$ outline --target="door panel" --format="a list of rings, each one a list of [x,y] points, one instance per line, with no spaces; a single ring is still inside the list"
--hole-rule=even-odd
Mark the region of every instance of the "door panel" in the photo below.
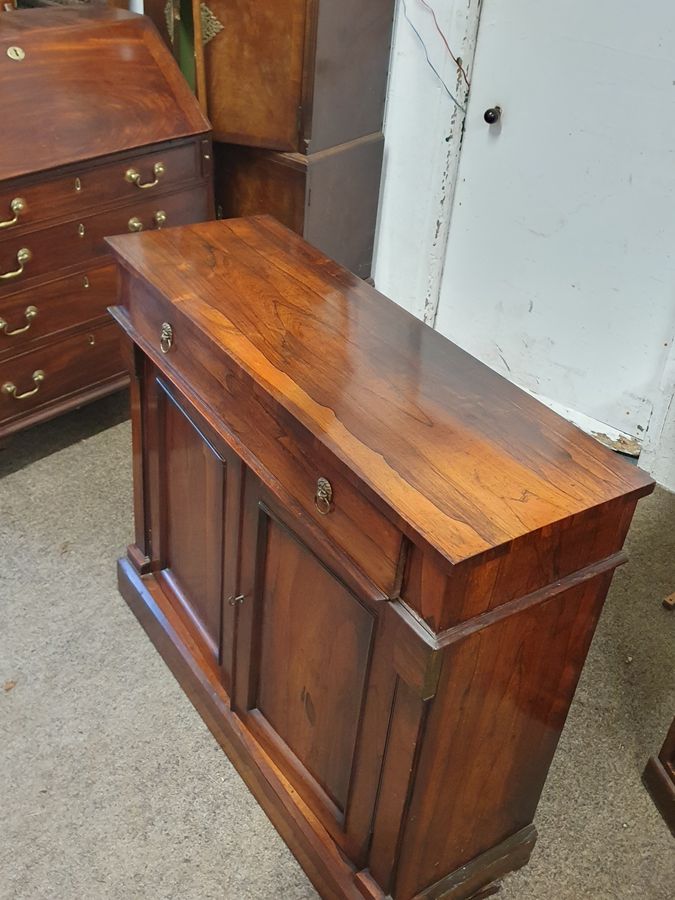
[[[362,700],[373,625],[373,617],[346,588],[296,538],[274,519],[267,522],[266,554],[262,575],[257,586],[262,607],[260,662],[258,677],[257,706],[265,718],[336,804],[344,813]]]
[[[246,596],[239,609],[237,632],[237,669],[234,691],[234,705],[247,726],[337,838],[362,843],[364,836],[343,834],[350,807],[350,787],[355,769],[358,739],[363,723],[363,708],[368,685],[377,618],[375,610],[352,591],[337,573],[325,565],[315,544],[303,532],[302,526],[282,511],[254,477],[247,472],[242,550],[242,592]]]
[[[165,466],[166,479],[164,500],[166,520],[164,554],[165,566],[171,573],[192,614],[213,648],[217,647],[221,622],[223,517],[226,470],[225,464],[184,413],[172,400],[165,402],[164,428]]]
[[[194,411],[182,404],[168,384],[155,377],[152,384],[157,397],[154,409],[159,437],[155,457],[157,467],[156,494],[151,514],[157,580],[175,603],[215,664],[221,666],[225,685],[229,690],[233,621],[232,608],[224,599],[234,594],[237,575],[237,540],[239,515],[240,463],[228,450],[206,435],[205,426]]]

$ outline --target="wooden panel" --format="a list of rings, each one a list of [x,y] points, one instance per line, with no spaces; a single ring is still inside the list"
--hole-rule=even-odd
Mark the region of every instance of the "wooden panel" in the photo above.
[[[177,598],[190,619],[209,647],[215,659],[219,661],[223,597],[225,499],[227,478],[225,461],[208,442],[185,412],[173,399],[162,393],[160,412],[162,431],[160,450],[162,523],[161,580]]]
[[[268,214],[299,234],[316,247],[364,279],[370,275],[376,224],[384,138],[378,133],[314,154],[286,153],[216,144],[217,173],[216,196],[224,218]]]
[[[17,353],[25,348],[28,344],[107,315],[106,308],[116,302],[118,291],[117,268],[112,264],[91,268],[63,278],[58,278],[32,288],[0,297],[0,318],[8,324],[0,333],[0,357]],[[30,326],[27,331],[17,335],[11,335],[7,333],[26,326]],[[26,317],[26,310],[32,307],[37,311],[35,318]]]
[[[209,223],[132,238],[113,238],[110,246],[168,301],[176,324],[189,319],[202,339],[194,359],[209,368],[209,358],[227,359],[329,451],[348,464],[358,482],[386,501],[393,517],[420,544],[428,544],[452,564],[483,554],[506,555],[513,540],[624,495],[641,496],[653,490],[652,480],[394,304],[268,218]],[[174,264],[177,257],[189,261],[189,287],[186,291],[185,271]]]
[[[27,176],[23,180],[0,183],[0,220],[12,219],[11,202],[19,197],[25,201],[25,210],[15,225],[2,229],[0,236],[10,237],[47,220],[84,214],[91,209],[127,201],[154,199],[158,194],[173,190],[187,182],[201,180],[201,141],[193,140],[183,145],[166,145],[120,156],[113,161],[98,165],[92,162],[84,163],[66,174]],[[156,163],[163,163],[165,170],[156,187],[140,189],[124,177],[128,169],[133,168],[139,172],[143,184],[155,179],[153,170]]]
[[[208,107],[215,140],[283,150],[298,150],[299,110],[301,102],[305,35],[306,0],[266,0],[265,4],[253,0],[209,0],[209,8],[225,27],[205,47]]]
[[[382,771],[377,808],[373,826],[373,838],[369,860],[369,870],[387,895],[391,890],[394,870],[399,852],[405,812],[411,790],[424,713],[424,704],[402,679],[398,679]]]
[[[611,578],[611,571],[486,628],[447,648],[436,699],[431,708],[404,837],[394,896],[409,897],[531,823]]]
[[[119,330],[113,323],[102,327],[80,332],[68,338],[19,355],[0,363],[0,425],[6,426],[16,419],[52,402],[58,398],[64,397],[125,372],[125,365],[121,354]],[[45,379],[35,394],[25,400],[15,400],[1,388],[8,382],[13,383],[21,394],[36,387],[31,377],[37,369],[45,372]]]
[[[241,590],[245,597],[239,616],[235,697],[236,707],[292,781],[335,825],[342,826],[347,808],[374,633],[375,616],[280,517],[280,511],[271,512],[264,503],[256,479],[247,479]]]
[[[289,154],[216,143],[214,147],[216,163],[216,202],[221,206],[223,218],[268,214],[299,234],[303,234],[305,218],[307,167],[308,158],[298,154]]]
[[[395,4],[394,0],[369,0],[365,4],[360,0],[321,0],[318,4],[318,15],[311,109],[311,120],[306,126],[307,152],[315,152],[382,130],[389,63],[390,47]]]
[[[371,272],[378,207],[384,138],[380,132],[313,155],[310,159],[307,209],[304,236],[308,242],[361,278],[368,278]]]
[[[104,236],[129,231],[129,219],[137,216],[146,230],[156,228],[153,218],[160,210],[166,212],[166,227],[200,220],[208,217],[209,203],[206,192],[187,190],[179,193],[154,197],[140,197],[124,206],[61,224],[18,235],[4,235],[0,231],[0,274],[17,270],[17,252],[22,248],[28,249],[33,257],[24,265],[24,272],[16,278],[0,281],[0,296],[22,285],[29,283],[30,279],[40,277],[68,266],[79,265],[108,254]]]
[[[0,181],[173,138],[208,132],[209,126],[170,54],[148,19],[117,10],[99,7],[86,10],[19,10],[4,18],[0,40],[0,92],[4,121],[11,124],[0,144]],[[5,51],[10,45],[20,45],[26,55],[22,61],[12,61]]]

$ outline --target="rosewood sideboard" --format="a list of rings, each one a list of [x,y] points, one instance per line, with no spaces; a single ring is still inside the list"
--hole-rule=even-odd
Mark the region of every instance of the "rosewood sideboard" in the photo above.
[[[207,223],[108,241],[122,269],[121,303],[112,312],[125,334],[132,383],[136,540],[119,566],[120,591],[247,784],[324,898],[467,898],[527,861],[535,841],[534,814],[615,567],[625,561],[622,547],[637,501],[654,487],[650,479],[267,217]]]
[[[57,8],[11,11],[0,16],[0,111],[3,121],[0,143],[0,437],[122,387],[128,380],[115,327],[106,314],[107,307],[116,301],[117,276],[103,239],[105,235],[197,221],[213,217],[210,128],[166,47],[147,18],[108,8]]]

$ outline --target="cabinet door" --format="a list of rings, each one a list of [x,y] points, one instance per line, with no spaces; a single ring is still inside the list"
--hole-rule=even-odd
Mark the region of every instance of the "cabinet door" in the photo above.
[[[327,565],[320,538],[287,510],[247,471],[243,519],[241,591],[245,597],[239,607],[237,630],[237,659],[233,703],[237,713],[337,841],[355,856],[366,843],[371,814],[362,805],[374,804],[377,776],[363,787],[365,770],[372,771],[372,754],[377,755],[374,722],[367,696],[380,666],[373,656],[380,604],[350,588],[348,571],[337,572],[334,559]]]
[[[204,47],[209,114],[215,140],[279,150],[297,150],[298,146],[303,83],[303,65],[306,37],[307,0],[209,0],[208,7],[215,18],[212,24],[213,35]]]
[[[208,658],[221,669],[224,686],[229,690],[233,639],[233,606],[226,601],[234,595],[237,578],[237,540],[240,511],[241,464],[235,455],[210,433],[208,427],[175,390],[151,369],[147,435],[155,435],[156,445],[150,448],[150,469],[154,474],[150,488],[151,548],[156,579],[187,622]]]

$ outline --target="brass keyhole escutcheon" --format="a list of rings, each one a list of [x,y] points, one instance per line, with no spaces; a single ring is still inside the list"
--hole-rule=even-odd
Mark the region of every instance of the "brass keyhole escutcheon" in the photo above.
[[[18,61],[22,61],[25,57],[25,51],[21,47],[17,46],[11,46],[6,51],[7,55],[11,60]]]
[[[318,477],[316,491],[314,500],[316,508],[321,515],[328,515],[333,508],[333,491],[330,482],[324,477]]]
[[[161,327],[160,338],[160,350],[165,354],[169,352],[173,344],[173,330],[171,324],[164,322]]]

